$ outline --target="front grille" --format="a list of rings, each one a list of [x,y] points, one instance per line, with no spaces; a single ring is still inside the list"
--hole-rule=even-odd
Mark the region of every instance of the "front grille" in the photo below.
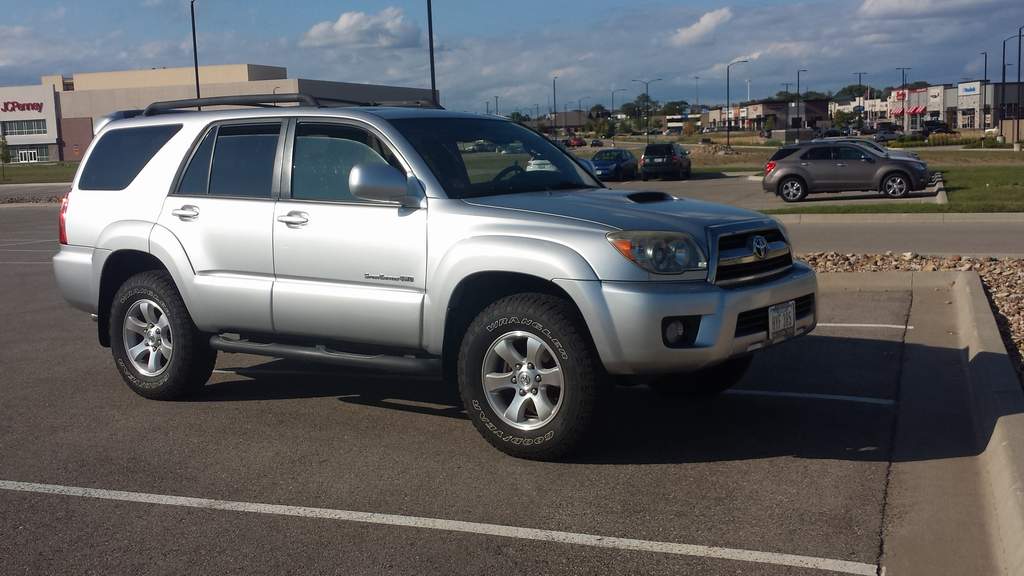
[[[769,324],[768,312],[769,306],[743,312],[738,315],[735,332],[735,337],[741,337],[755,334],[768,332]],[[797,320],[802,319],[812,314],[814,310],[814,294],[809,294],[795,299],[795,316]]]
[[[724,286],[747,284],[769,280],[789,270],[793,263],[790,247],[779,229],[768,229],[721,236],[718,241],[718,261],[715,274],[715,283]],[[756,236],[762,236],[768,242],[768,252],[763,258],[759,258],[754,254],[753,241]]]

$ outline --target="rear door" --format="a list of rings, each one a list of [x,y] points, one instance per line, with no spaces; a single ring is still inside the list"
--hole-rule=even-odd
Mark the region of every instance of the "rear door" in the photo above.
[[[802,154],[799,159],[799,165],[806,177],[810,191],[815,192],[833,190],[836,184],[836,171],[833,158],[833,147],[825,146],[817,146],[809,149]]]
[[[270,300],[274,274],[272,239],[272,225],[279,170],[276,166],[283,149],[281,135],[284,124],[278,119],[260,119],[256,121],[218,123],[208,129],[196,147],[173,192],[165,201],[158,223],[173,233],[185,249],[195,274],[194,314],[204,325],[223,330],[272,332]]]
[[[834,164],[836,168],[837,187],[846,190],[869,190],[873,185],[873,181],[876,165],[873,155],[858,147],[848,145],[837,147]]]
[[[320,119],[294,121],[282,181],[286,184],[273,221],[273,248],[276,276],[273,293],[273,313],[275,329],[278,333],[321,337],[327,340],[387,345],[408,348],[419,348],[426,265],[426,209],[412,209],[389,203],[367,202],[352,195],[348,186],[349,173],[356,164],[390,164],[403,173],[409,173],[379,133],[362,124]]]

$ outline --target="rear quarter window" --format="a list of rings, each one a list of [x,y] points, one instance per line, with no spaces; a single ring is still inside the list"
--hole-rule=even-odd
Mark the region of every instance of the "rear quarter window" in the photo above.
[[[83,190],[122,190],[128,187],[158,151],[183,127],[179,124],[107,130],[96,144],[82,172],[78,187]]]
[[[772,161],[776,161],[784,159],[790,156],[797,151],[797,148],[780,148],[775,152],[769,160]]]

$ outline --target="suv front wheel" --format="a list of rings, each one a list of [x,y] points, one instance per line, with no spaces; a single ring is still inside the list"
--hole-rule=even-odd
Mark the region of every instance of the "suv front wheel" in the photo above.
[[[596,357],[574,310],[565,300],[545,294],[527,293],[504,298],[489,306],[472,321],[461,344],[458,362],[458,378],[461,396],[468,415],[480,433],[495,447],[513,456],[544,460],[562,457],[580,446],[592,426],[598,399],[603,386]]]
[[[164,400],[178,399],[198,390],[210,378],[216,359],[216,351],[210,348],[202,333],[196,328],[181,297],[169,275],[162,271],[149,271],[130,277],[115,294],[110,311],[110,339],[112,353],[118,370],[124,380],[133,391],[146,398]]]

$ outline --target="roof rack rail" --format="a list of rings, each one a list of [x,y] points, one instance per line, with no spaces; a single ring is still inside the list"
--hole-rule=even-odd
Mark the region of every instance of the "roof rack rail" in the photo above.
[[[265,107],[279,103],[296,103],[308,106],[319,106],[317,99],[307,94],[295,93],[287,94],[265,94],[211,97],[155,102],[146,107],[142,114],[144,116],[150,116],[161,113],[188,108],[207,106],[248,106]]]

